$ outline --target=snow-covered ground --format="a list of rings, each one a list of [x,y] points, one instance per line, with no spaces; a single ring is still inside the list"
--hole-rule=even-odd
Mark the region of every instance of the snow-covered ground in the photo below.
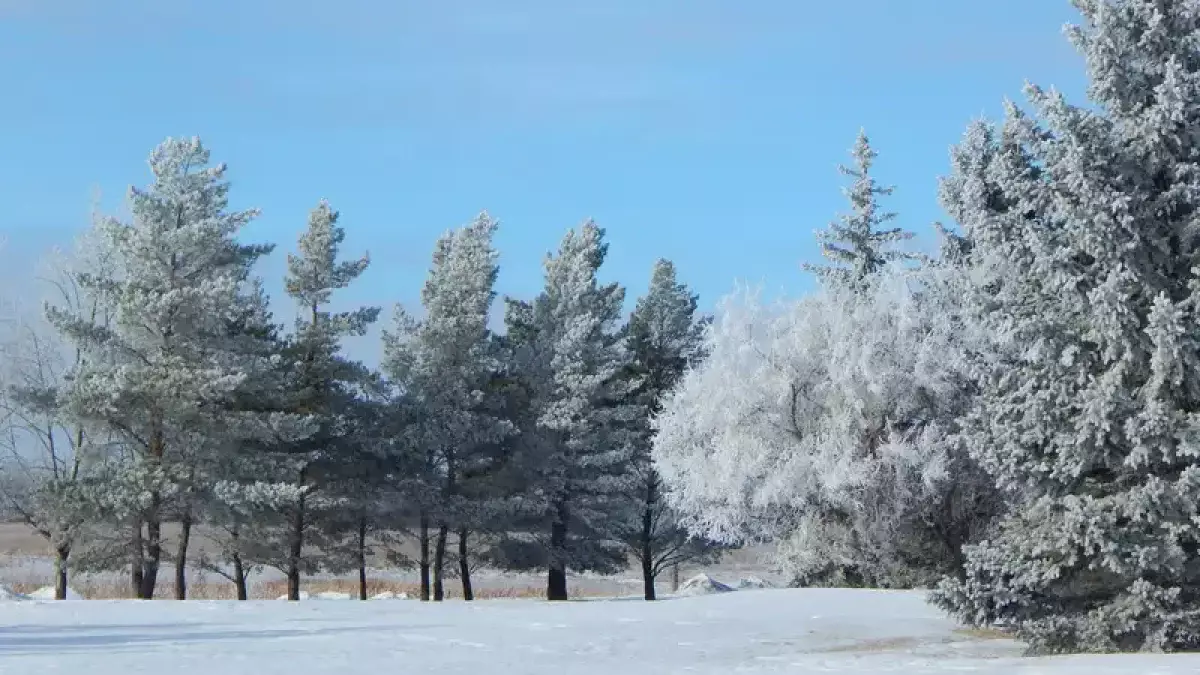
[[[58,603],[34,600],[0,601],[0,673],[7,675],[51,674],[122,675],[344,675],[388,673],[469,673],[473,675],[623,675],[685,673],[959,673],[1101,675],[1112,673],[1181,675],[1200,672],[1200,655],[1085,656],[1036,659],[1020,658],[1021,646],[1008,640],[987,639],[956,631],[954,625],[924,603],[921,593],[841,590],[782,590],[766,589],[674,598],[654,603],[628,599],[551,603],[527,600],[502,600],[434,605],[408,600],[361,602],[319,600],[297,603],[271,601],[247,602],[94,601]]]

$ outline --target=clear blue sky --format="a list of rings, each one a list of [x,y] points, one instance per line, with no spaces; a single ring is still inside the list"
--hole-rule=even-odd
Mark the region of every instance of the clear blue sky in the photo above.
[[[947,169],[947,150],[973,117],[998,117],[1003,97],[1019,97],[1024,80],[1060,87],[1078,101],[1083,93],[1082,65],[1060,31],[1075,16],[1068,0],[843,0],[837,3],[796,0],[337,0],[0,0],[0,229],[9,241],[0,256],[0,282],[20,294],[38,256],[53,244],[67,244],[85,222],[97,190],[104,210],[118,212],[127,186],[150,181],[144,158],[166,135],[200,136],[231,172],[234,205],[262,207],[263,216],[246,235],[281,245],[263,271],[276,284],[308,210],[323,196],[342,212],[349,255],[369,248],[375,263],[343,302],[415,303],[436,236],[486,208],[501,221],[501,292],[529,297],[541,287],[541,259],[568,229],[590,215],[607,229],[611,245],[604,278],[626,282],[631,298],[644,291],[654,258],[671,258],[708,308],[739,279],[798,294],[812,286],[799,264],[819,257],[812,235],[845,207],[837,170],[861,125],[880,153],[878,175],[898,188],[890,204],[904,226],[926,235],[942,214],[936,203],[936,178]],[[374,340],[354,345],[357,355],[374,361]]]

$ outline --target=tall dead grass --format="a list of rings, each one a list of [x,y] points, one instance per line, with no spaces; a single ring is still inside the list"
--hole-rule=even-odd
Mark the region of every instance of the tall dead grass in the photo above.
[[[93,600],[130,599],[134,597],[127,580],[79,577],[71,581],[70,587],[85,599]],[[530,585],[515,585],[499,587],[481,587],[474,589],[475,599],[540,599],[546,594],[543,587]],[[301,590],[315,597],[318,593],[342,593],[356,599],[360,595],[357,579],[321,579],[302,582]],[[197,581],[188,586],[188,598],[195,600],[235,600],[236,596],[234,585],[228,582]],[[403,594],[412,599],[419,599],[420,589],[418,584],[370,577],[367,582],[367,597],[385,593]],[[286,580],[273,580],[253,583],[249,587],[250,599],[271,600],[285,596],[287,592]],[[31,593],[50,584],[31,582],[20,582],[7,585],[12,591],[23,594]],[[174,599],[174,584],[167,581],[156,588],[155,599]],[[451,582],[446,589],[446,598],[450,600],[462,599],[461,587]],[[585,593],[579,597],[590,597]]]

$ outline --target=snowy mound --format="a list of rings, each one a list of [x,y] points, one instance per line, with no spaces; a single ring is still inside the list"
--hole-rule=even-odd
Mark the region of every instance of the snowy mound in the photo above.
[[[43,600],[55,600],[55,588],[52,586],[45,586],[29,594],[29,598]],[[73,589],[67,586],[66,600],[84,600],[85,598]]]
[[[331,591],[327,591],[325,592],[320,592],[315,595],[316,599],[325,600],[349,600],[352,598],[351,593]]]
[[[15,592],[6,586],[0,584],[0,601],[24,600],[29,598],[24,595]]]
[[[752,576],[748,577],[744,577],[739,579],[735,586],[736,589],[740,590],[763,589],[772,587],[772,584],[756,576]]]
[[[706,574],[701,573],[689,579],[680,585],[678,595],[690,596],[699,595],[705,595],[730,592],[735,589],[714,579]]]
[[[310,600],[310,594],[305,591],[301,591],[298,595],[300,600]],[[283,595],[279,597],[278,596],[277,600],[284,601],[288,600],[288,595]]]
[[[409,599],[409,595],[406,593],[397,593],[389,591],[385,591],[377,594],[370,597],[370,600],[404,600]]]

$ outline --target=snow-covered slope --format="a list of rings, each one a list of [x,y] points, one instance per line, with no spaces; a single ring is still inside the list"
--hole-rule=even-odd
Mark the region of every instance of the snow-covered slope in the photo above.
[[[1200,672],[1200,656],[1092,656],[1025,660],[1017,643],[960,633],[916,593],[871,591],[766,589],[671,599],[653,603],[630,599],[552,604],[527,599],[434,605],[416,602],[154,602],[94,601],[75,603],[25,601],[0,603],[0,674],[81,673],[96,675],[213,675],[373,675],[386,672],[553,675],[788,673],[950,673],[1088,675]]]

